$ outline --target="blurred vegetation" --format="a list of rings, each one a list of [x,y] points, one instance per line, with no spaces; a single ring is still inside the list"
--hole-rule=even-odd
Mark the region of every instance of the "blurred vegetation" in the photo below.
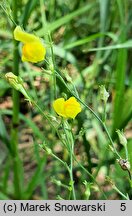
[[[54,159],[51,155],[48,155],[38,146],[45,142],[54,152],[61,159],[68,162],[68,156],[56,134],[51,128],[49,124],[40,114],[37,109],[30,106],[21,94],[20,97],[20,105],[18,133],[19,143],[18,148],[18,152],[20,156],[19,173],[19,177],[21,192],[21,197],[15,194],[13,184],[13,164],[9,149],[11,145],[12,116],[13,114],[12,91],[4,78],[5,73],[13,71],[13,38],[12,33],[15,24],[23,27],[27,32],[31,32],[43,39],[47,49],[47,59],[50,63],[50,57],[48,34],[49,31],[52,35],[55,64],[65,80],[70,76],[82,100],[92,108],[101,118],[104,112],[103,103],[100,98],[99,89],[100,84],[105,86],[110,95],[106,105],[106,110],[107,114],[106,123],[117,150],[124,159],[126,154],[123,147],[118,141],[116,129],[124,130],[127,140],[129,160],[132,167],[132,126],[131,122],[132,112],[132,69],[131,65],[132,55],[132,41],[131,37],[132,23],[132,19],[131,0],[126,1],[124,0],[76,0],[72,1],[68,0],[63,1],[61,0],[22,0],[14,1],[17,6],[17,17],[14,25],[14,11],[13,1],[9,0],[4,0],[0,2],[0,12],[1,16],[0,29],[0,124],[0,199],[55,199],[59,198],[68,199],[66,185],[69,180],[68,173],[59,161]],[[131,183],[127,171],[122,170],[117,162],[116,157],[109,147],[109,141],[103,128],[88,109],[83,106],[83,110],[74,121],[70,120],[75,138],[75,153],[76,157],[87,170],[93,175],[108,199],[124,199],[119,190],[131,199],[132,197]],[[53,93],[52,82],[48,74],[43,72],[43,68],[48,69],[45,61],[38,64],[24,63],[19,59],[19,74],[25,82],[26,89],[43,110],[53,116],[57,116],[54,112],[52,106]],[[104,199],[103,194],[89,176],[76,163],[73,169],[73,173],[76,195],[77,199]],[[57,93],[59,98],[66,94],[69,99],[71,95],[63,84],[57,78]],[[21,45],[19,45],[19,57],[21,56]],[[118,186],[119,191],[114,189],[113,185]],[[87,198],[87,189],[90,194]],[[87,185],[86,181],[92,183]]]

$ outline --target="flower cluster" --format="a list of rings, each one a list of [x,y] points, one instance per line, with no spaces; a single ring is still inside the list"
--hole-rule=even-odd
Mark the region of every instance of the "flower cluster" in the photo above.
[[[36,63],[45,59],[46,50],[40,38],[32,34],[26,33],[26,32],[22,30],[20,26],[17,26],[14,31],[14,39],[23,43],[24,44],[22,48],[22,61],[33,62],[31,63]],[[70,97],[69,99],[65,101],[64,98],[60,98],[54,101],[53,103],[53,107],[57,114],[65,118],[72,118],[74,119],[77,115],[77,114],[81,112],[81,107],[80,105],[75,98],[76,97]]]

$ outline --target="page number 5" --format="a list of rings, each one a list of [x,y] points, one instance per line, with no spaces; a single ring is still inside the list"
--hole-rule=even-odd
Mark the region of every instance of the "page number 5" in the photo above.
[[[125,211],[126,209],[126,203],[121,203],[120,205],[120,209],[121,211]]]

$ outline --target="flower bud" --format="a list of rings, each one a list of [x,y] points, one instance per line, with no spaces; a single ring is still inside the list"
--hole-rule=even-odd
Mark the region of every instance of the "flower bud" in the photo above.
[[[52,182],[59,186],[63,185],[62,184],[60,180],[56,180],[53,176],[52,181]]]
[[[123,132],[124,131],[120,131],[119,129],[115,132],[117,132],[119,139],[120,143],[123,145],[127,145],[127,140]]]
[[[84,184],[86,188],[84,194],[85,192],[85,196],[87,197],[88,200],[91,194],[91,186],[93,185],[85,180],[83,183]]]
[[[52,151],[49,147],[45,146],[43,147],[46,152],[48,155],[52,155]]]
[[[106,90],[104,85],[101,85],[100,88],[100,96],[103,101],[107,102],[108,98],[109,98],[109,94]]]
[[[7,73],[6,72],[5,77],[6,79],[11,86],[18,91],[20,91],[25,97],[30,103],[31,101],[31,99],[27,93],[25,89],[23,83],[24,85],[24,83],[21,77],[19,77],[15,75],[11,72]]]
[[[23,83],[22,79],[18,77],[11,72],[7,73],[6,72],[5,77],[6,79],[10,85],[14,88],[19,91],[22,87],[22,83]]]

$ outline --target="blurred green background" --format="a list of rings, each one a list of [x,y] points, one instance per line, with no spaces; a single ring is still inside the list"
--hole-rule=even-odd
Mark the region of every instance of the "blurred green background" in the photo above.
[[[132,166],[132,126],[131,122],[132,112],[132,41],[131,37],[132,29],[132,0],[72,0],[44,0],[17,0],[17,11],[18,17],[16,25],[21,25],[26,31],[35,34],[43,39],[47,49],[47,59],[49,60],[49,45],[47,37],[49,31],[52,36],[54,53],[56,65],[62,73],[71,77],[77,89],[82,100],[86,102],[91,108],[97,112],[100,117],[103,113],[103,105],[99,93],[99,86],[103,84],[106,88],[110,95],[107,105],[107,120],[106,122],[116,147],[124,159],[125,155],[123,146],[119,144],[115,130],[123,128],[128,141],[129,158]],[[47,157],[43,150],[38,145],[45,141],[54,151],[58,156],[64,160],[68,160],[67,155],[57,137],[53,132],[47,122],[42,118],[37,109],[31,108],[21,94],[20,99],[20,111],[19,115],[20,119],[19,130],[19,152],[23,169],[20,170],[22,193],[22,197],[28,199],[56,199],[59,194],[65,200],[67,196],[67,190],[63,187],[57,184],[56,180],[60,180],[63,184],[67,184],[67,173],[62,165],[50,156]],[[119,193],[115,191],[110,183],[105,180],[106,175],[110,177],[114,183],[123,193],[128,194],[131,199],[132,195],[128,173],[121,169],[109,147],[109,143],[105,133],[99,123],[89,111],[84,109],[72,123],[74,134],[78,135],[75,145],[75,154],[79,161],[95,176],[98,183],[100,184],[108,199],[123,199]],[[13,52],[12,27],[13,29],[13,1],[0,1],[0,76],[0,152],[0,199],[16,199],[13,189],[12,165],[12,160],[7,148],[10,144],[12,109],[11,88],[3,78],[4,74],[8,72],[12,72]],[[55,115],[53,110],[51,101],[52,97],[50,78],[46,73],[42,73],[42,69],[47,67],[45,62],[37,64],[22,63],[20,59],[19,69],[20,75],[24,80],[29,93],[38,103],[42,109]],[[85,186],[82,182],[91,180],[78,166],[74,166],[74,172],[75,188],[78,199],[85,199]],[[103,194],[99,191],[94,183],[90,187],[90,199],[103,199]],[[58,88],[58,97],[63,93],[70,95],[62,84],[57,80]],[[21,53],[21,45],[19,45],[19,53]],[[83,134],[78,134],[81,129]]]

